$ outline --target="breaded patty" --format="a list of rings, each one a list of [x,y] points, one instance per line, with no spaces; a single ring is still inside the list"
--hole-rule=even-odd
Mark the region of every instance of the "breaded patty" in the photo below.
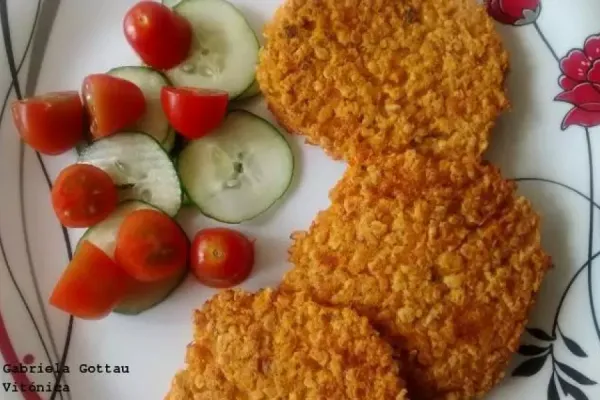
[[[412,399],[468,399],[482,395],[501,379],[510,357],[515,350],[550,260],[540,246],[540,220],[525,198],[515,195],[515,183],[504,180],[495,167],[469,160],[437,161],[409,151],[405,154],[378,159],[374,166],[351,166],[331,194],[332,206],[318,215],[308,232],[295,232],[289,258],[296,266],[286,275],[281,289],[285,291],[303,291],[321,304],[351,307],[368,318],[394,347]]]
[[[215,362],[211,352],[206,346],[197,342],[188,347],[186,355],[186,360],[187,368],[177,373],[172,382],[172,388],[164,400],[243,400],[248,399],[247,394],[242,392],[233,384],[226,379],[223,373]]]
[[[371,326],[366,318],[347,308],[335,309],[319,305],[302,295],[282,295],[267,289],[254,294],[237,291],[221,292],[206,304],[202,310],[196,312],[194,342],[188,350],[187,368],[175,377],[168,400],[198,399],[299,399],[314,400],[357,399],[403,400],[407,398],[404,383],[398,376],[398,367],[392,357],[392,349]]]
[[[424,154],[435,154],[450,157],[467,154],[478,156],[486,149],[495,118],[508,106],[504,85],[508,62],[507,54],[483,6],[477,5],[475,0],[287,0],[265,29],[266,45],[261,52],[257,78],[270,109],[282,125],[292,132],[303,134],[309,143],[321,146],[336,159],[354,160],[414,148]]]

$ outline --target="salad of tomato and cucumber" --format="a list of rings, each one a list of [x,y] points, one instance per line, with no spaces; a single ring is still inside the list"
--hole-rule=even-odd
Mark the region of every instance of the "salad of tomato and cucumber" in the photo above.
[[[78,161],[59,172],[52,189],[51,200],[58,221],[68,228],[87,228],[77,246],[73,257],[55,286],[50,298],[52,305],[78,318],[99,319],[113,312],[134,315],[149,309],[166,299],[191,272],[200,283],[215,288],[227,288],[241,283],[251,274],[255,261],[253,241],[238,231],[225,227],[201,229],[190,240],[175,219],[183,205],[195,206],[202,214],[221,222],[236,224],[252,219],[269,209],[286,193],[293,176],[294,158],[287,141],[273,125],[248,111],[230,109],[231,102],[257,95],[259,91],[254,77],[260,44],[241,12],[225,0],[184,0],[170,6],[150,1],[141,1],[129,10],[123,19],[123,32],[126,40],[140,58],[142,65],[116,67],[107,72],[91,74],[84,78],[79,91],[55,92],[17,101],[12,106],[13,120],[22,140],[43,155],[56,155],[77,149]]]

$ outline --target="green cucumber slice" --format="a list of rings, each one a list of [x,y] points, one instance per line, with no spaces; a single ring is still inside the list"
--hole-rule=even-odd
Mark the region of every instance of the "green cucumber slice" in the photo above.
[[[109,257],[113,258],[115,252],[116,238],[119,227],[126,216],[135,211],[145,209],[157,209],[146,202],[131,200],[122,203],[104,220],[85,231],[78,243],[77,248],[83,240],[89,241],[100,249],[104,251]]]
[[[230,99],[234,99],[250,87],[255,78],[255,69],[258,62],[259,43],[253,30],[239,10],[225,0],[183,0],[174,7],[174,11],[187,19],[191,22],[194,34],[189,57],[178,66],[166,72],[167,76],[175,86],[187,86],[223,90],[229,93]]]
[[[146,102],[146,111],[144,115],[130,130],[143,132],[152,136],[166,148],[167,152],[171,150],[174,143],[169,140],[171,133],[174,133],[163,110],[160,98],[162,86],[170,86],[170,82],[166,76],[160,72],[149,67],[143,66],[124,66],[111,69],[108,73],[113,76],[130,81],[138,86],[144,95]]]
[[[238,96],[235,100],[243,100],[251,98],[261,93],[259,85],[257,80],[254,80],[250,87],[247,88],[243,93]]]
[[[219,128],[204,138],[190,142],[179,155],[177,166],[183,186],[188,198],[207,216],[226,223],[239,223],[253,218],[263,213],[285,194],[292,180],[294,168],[294,158],[290,147],[279,131],[267,121],[246,111],[238,110],[230,113]]]
[[[180,285],[185,279],[189,270],[185,268],[173,276],[165,280],[156,282],[136,282],[137,284],[131,291],[129,295],[124,298],[115,308],[112,312],[128,315],[137,315],[157,305],[167,299]]]
[[[124,132],[98,140],[83,150],[80,155],[79,162],[94,165],[107,172],[120,189],[121,200],[139,200],[144,201],[158,208],[171,216],[175,216],[181,207],[182,191],[178,175],[172,161],[167,153],[156,140],[147,134],[141,133]]]
[[[182,207],[184,207],[195,206],[195,205],[185,194],[185,192],[183,198],[182,203]]]
[[[175,147],[177,136],[175,130],[171,129],[167,137],[163,143],[161,144],[165,151],[169,152],[169,153],[173,151]]]
[[[167,6],[169,7],[173,7],[181,1],[179,0],[162,0],[162,3]]]
[[[157,305],[166,299],[180,284],[185,278],[189,269],[187,267],[182,269],[179,273],[166,280],[157,282],[138,282],[129,295],[121,301],[113,311],[117,313],[131,315],[135,315],[147,310]],[[78,245],[84,240],[88,240],[106,253],[109,257],[114,258],[114,255],[118,231],[125,217],[135,211],[143,209],[156,209],[147,203],[136,201],[128,201],[120,204],[118,208],[103,221],[87,230],[80,239]]]

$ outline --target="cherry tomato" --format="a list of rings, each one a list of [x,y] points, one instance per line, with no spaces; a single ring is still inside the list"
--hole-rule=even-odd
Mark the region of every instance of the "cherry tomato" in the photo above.
[[[90,131],[94,137],[99,138],[111,135],[132,125],[141,118],[145,111],[146,107],[144,95],[139,87],[129,81],[106,74],[94,74],[88,76],[84,79],[82,91],[84,100],[91,122]]]
[[[212,228],[199,231],[196,235],[192,244],[190,261],[192,271],[199,281],[214,288],[227,288],[239,284],[249,276],[254,264],[254,244],[242,234],[236,231],[225,228]]]
[[[145,64],[157,69],[164,70],[170,69],[176,66],[186,59],[192,43],[192,28],[188,20],[177,14],[168,7],[156,2],[148,1],[141,1],[128,11],[123,22],[123,28],[127,40]]]
[[[66,91],[47,94],[13,102],[11,109],[14,123],[23,140],[34,149],[44,154],[53,155],[61,154],[72,148],[83,138],[84,126],[84,110],[78,93],[74,91]]]
[[[118,201],[118,192],[110,176],[102,170],[91,165],[83,164],[74,164],[62,170],[54,183],[51,196],[54,210],[59,220],[64,226],[76,228],[89,227],[105,219],[110,213],[116,209]]]
[[[146,209],[136,211],[128,215],[122,223],[118,233],[115,254],[116,261],[133,277],[137,280],[145,282],[151,282],[166,279],[176,274],[187,265],[188,249],[188,240],[181,228],[171,218],[159,211]]]
[[[99,319],[107,315],[127,294],[133,279],[108,256],[100,249],[88,241],[83,241],[79,246],[77,251],[55,287],[50,299],[50,304],[66,312],[83,319]]]
[[[216,90],[181,87],[163,87],[161,91],[161,101],[163,109],[170,123],[177,132],[189,139],[196,139],[206,135],[219,126],[225,117],[227,110],[228,100],[228,96],[227,92]]]

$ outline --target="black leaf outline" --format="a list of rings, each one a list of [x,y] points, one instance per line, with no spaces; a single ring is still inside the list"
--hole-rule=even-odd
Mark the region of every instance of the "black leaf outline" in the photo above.
[[[550,379],[548,387],[548,400],[560,400],[560,398],[554,377],[554,373],[553,373],[550,378]]]
[[[524,377],[529,377],[535,374],[540,371],[544,364],[549,354],[545,354],[545,355],[528,359],[523,362],[513,370],[512,375],[513,377],[517,376]]]
[[[537,339],[544,341],[553,341],[556,339],[541,329],[537,328],[527,328],[527,331],[529,334]]]
[[[571,339],[564,335],[559,325],[558,330],[566,346],[572,354],[578,357],[584,358],[588,357],[587,353],[572,339]]]
[[[572,354],[578,357],[587,357],[587,353],[574,341],[563,334],[558,326],[558,319],[566,297],[578,276],[583,272],[587,270],[588,280],[588,294],[591,311],[591,316],[598,339],[600,339],[600,319],[596,312],[592,282],[592,262],[598,257],[599,253],[592,254],[594,233],[595,209],[599,207],[594,198],[594,170],[591,137],[589,127],[584,127],[588,159],[589,179],[589,197],[583,195],[582,197],[587,199],[589,204],[588,255],[586,263],[579,269],[571,279],[562,294],[556,310],[551,332],[551,336],[541,330],[533,328],[527,330],[532,336],[540,340],[548,342],[554,341],[558,335],[561,335],[565,345]],[[556,384],[557,378],[565,396],[570,396],[577,400],[588,400],[587,396],[578,388],[561,377],[556,367],[563,373],[579,383],[591,385],[596,383],[571,367],[556,361],[554,353],[554,347],[551,343],[549,353],[552,358],[553,370],[548,387],[548,400],[560,400]],[[536,22],[534,26],[538,34],[558,64],[562,61]],[[549,183],[564,187],[568,186],[561,183],[540,178],[524,178],[521,180],[529,180]],[[576,193],[572,188],[567,188]],[[555,333],[558,328],[559,334]],[[585,40],[589,40],[592,36]]]
[[[525,356],[532,356],[539,355],[549,350],[551,346],[541,347],[533,345],[521,345],[518,350],[518,353]]]
[[[590,379],[578,371],[571,367],[556,360],[555,362],[559,369],[572,379],[578,383],[582,385],[594,385],[598,383]]]
[[[561,387],[563,391],[566,396],[572,396],[576,400],[589,400],[586,394],[579,388],[563,379],[559,374],[556,374],[558,378]]]

